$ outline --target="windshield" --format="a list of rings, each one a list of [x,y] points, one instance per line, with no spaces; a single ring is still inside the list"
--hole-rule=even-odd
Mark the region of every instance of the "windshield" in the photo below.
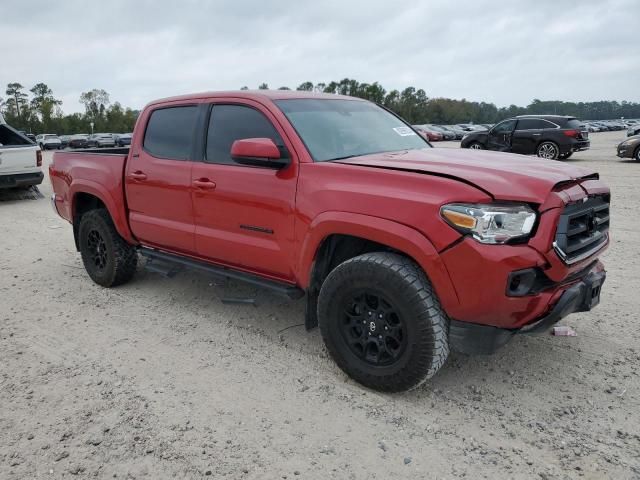
[[[307,147],[314,160],[319,162],[383,152],[428,148],[429,144],[398,118],[381,108],[369,102],[338,99],[334,100],[320,99],[289,99],[275,101],[291,123]]]

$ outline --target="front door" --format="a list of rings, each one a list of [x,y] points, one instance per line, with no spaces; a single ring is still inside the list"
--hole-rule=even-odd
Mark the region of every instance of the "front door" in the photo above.
[[[487,145],[487,149],[491,150],[508,152],[511,151],[511,144],[512,136],[516,123],[516,119],[506,120],[494,126],[488,133]]]
[[[133,234],[144,244],[172,251],[195,254],[194,235],[194,221],[191,194],[192,183],[191,179],[198,110],[196,105],[179,105],[151,110],[145,130],[144,125],[145,119],[141,119],[137,128],[144,132],[144,138],[137,137],[132,147],[125,174],[126,197],[128,202],[130,225]]]
[[[294,251],[294,210],[298,168],[297,158],[293,158],[292,150],[283,139],[284,133],[268,110],[260,105],[247,102],[243,104],[213,104],[210,111],[203,162],[194,163],[192,172],[195,225],[195,241],[198,255],[212,261],[251,271],[286,281],[293,279]],[[270,138],[279,146],[281,153],[292,157],[289,166],[281,170],[239,165],[231,159],[230,152],[233,141],[247,138]]]

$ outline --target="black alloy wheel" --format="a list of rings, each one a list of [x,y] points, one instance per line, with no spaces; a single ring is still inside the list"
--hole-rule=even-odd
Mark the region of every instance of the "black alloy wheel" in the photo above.
[[[403,355],[407,342],[406,329],[401,315],[391,302],[382,295],[372,290],[362,290],[354,292],[343,305],[343,317],[341,321],[341,333],[345,342],[356,357],[371,365],[378,366],[386,366],[394,363]]]

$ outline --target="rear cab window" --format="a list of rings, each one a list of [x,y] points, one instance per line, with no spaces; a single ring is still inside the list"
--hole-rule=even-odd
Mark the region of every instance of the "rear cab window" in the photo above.
[[[189,160],[193,149],[198,109],[194,104],[185,106],[165,107],[154,110],[150,115],[145,132],[143,143],[144,150],[155,157],[176,160]]]

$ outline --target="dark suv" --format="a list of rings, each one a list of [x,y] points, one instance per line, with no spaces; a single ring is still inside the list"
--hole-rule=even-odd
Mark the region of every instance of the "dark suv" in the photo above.
[[[573,152],[589,149],[588,131],[576,117],[549,115],[524,115],[502,121],[487,131],[471,132],[462,139],[461,148],[482,149],[501,151],[525,154],[535,154],[540,157],[551,159],[565,159],[570,157]]]

